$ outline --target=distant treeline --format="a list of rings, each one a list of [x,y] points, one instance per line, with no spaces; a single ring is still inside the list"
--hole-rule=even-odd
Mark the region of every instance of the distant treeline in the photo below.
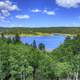
[[[33,34],[37,33],[35,32],[48,33],[61,33],[68,34],[66,33],[71,34],[79,34],[80,32],[80,27],[52,27],[44,28],[46,27],[40,28],[30,28],[20,27],[10,28],[6,28],[0,27],[0,32],[2,32],[6,34],[15,34],[16,33],[23,34],[21,33],[26,34],[30,34],[28,33]]]

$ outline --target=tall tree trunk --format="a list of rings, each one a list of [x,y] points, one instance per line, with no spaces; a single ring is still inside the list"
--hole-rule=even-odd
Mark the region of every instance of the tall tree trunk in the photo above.
[[[59,80],[59,77],[57,77],[56,80]]]
[[[50,78],[50,80],[53,80],[53,78]]]
[[[26,80],[26,72],[24,70],[24,80]]]
[[[21,80],[23,80],[23,72],[21,72]]]
[[[67,79],[65,80],[72,80],[70,76],[71,75],[67,75]]]
[[[8,74],[8,76],[7,74],[3,80],[9,80],[11,78],[11,74]]]
[[[78,80],[78,70],[75,75],[75,80]]]
[[[36,80],[36,75],[35,77],[36,72],[36,68],[34,66],[33,68],[33,80]]]
[[[78,80],[78,75],[79,77],[78,72],[74,72],[73,79],[74,80]]]

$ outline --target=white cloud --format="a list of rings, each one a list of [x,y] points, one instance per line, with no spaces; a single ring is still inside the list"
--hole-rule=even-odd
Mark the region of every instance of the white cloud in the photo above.
[[[42,11],[38,9],[33,9],[32,12],[37,13]]]
[[[18,10],[20,9],[16,6],[18,5],[13,5],[10,7],[6,7],[9,8],[7,9],[11,11]]]
[[[6,18],[4,16],[0,16],[0,21],[4,20]]]
[[[69,8],[73,7],[74,8],[79,7],[80,1],[80,0],[56,0],[56,4],[63,7]]]
[[[10,15],[9,11],[7,10],[1,10],[1,13],[4,14],[2,15],[6,17]]]
[[[56,14],[55,11],[49,11],[46,9],[42,11],[44,12],[42,13],[46,13],[48,15],[55,15]]]
[[[48,12],[47,11],[47,9],[43,10],[44,13]]]
[[[46,13],[49,15],[55,15],[55,12],[54,11],[50,11]]]
[[[9,11],[11,11],[18,10],[18,6],[12,3],[11,1],[7,0],[5,1],[0,1],[0,9],[5,9]]]
[[[0,15],[1,13],[0,18],[1,16],[0,20],[3,19],[4,19],[9,16],[10,16],[11,12],[10,14],[11,11],[15,11],[19,10],[18,6],[14,4],[9,0],[4,0],[6,1],[0,1]]]
[[[10,21],[8,20],[3,19],[3,20],[0,21],[3,22],[10,23]]]
[[[34,9],[30,12],[39,13],[43,13],[49,15],[55,15],[55,12],[54,11],[50,11],[46,9],[42,10],[38,9]]]
[[[28,15],[16,15],[16,18],[19,19],[29,19],[31,17]]]

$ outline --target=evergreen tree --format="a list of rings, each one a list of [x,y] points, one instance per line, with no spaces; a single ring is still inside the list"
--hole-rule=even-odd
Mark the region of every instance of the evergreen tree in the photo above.
[[[4,33],[1,33],[1,38],[4,39],[5,39]]]
[[[16,43],[20,43],[21,41],[20,42],[20,38],[19,34],[16,34],[14,38],[13,37],[13,42]]]
[[[34,48],[37,48],[36,41],[34,40],[32,44],[33,49]]]
[[[10,37],[7,38],[7,42],[8,44],[12,43],[12,41]]]
[[[44,51],[45,49],[45,45],[42,43],[40,43],[38,47],[39,49]]]

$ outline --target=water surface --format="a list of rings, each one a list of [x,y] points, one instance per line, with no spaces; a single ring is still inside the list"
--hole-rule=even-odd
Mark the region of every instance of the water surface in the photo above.
[[[52,50],[58,47],[64,42],[65,38],[63,35],[53,35],[51,36],[32,36],[28,37],[24,36],[26,37],[21,37],[21,41],[24,43],[26,43],[31,44],[33,41],[34,39],[36,42],[37,46],[41,43],[43,43],[45,46],[47,50]]]

